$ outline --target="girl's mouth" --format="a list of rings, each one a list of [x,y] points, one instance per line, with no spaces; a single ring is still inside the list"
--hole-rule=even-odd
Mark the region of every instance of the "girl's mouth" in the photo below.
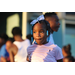
[[[42,40],[40,39],[35,39],[38,40]]]

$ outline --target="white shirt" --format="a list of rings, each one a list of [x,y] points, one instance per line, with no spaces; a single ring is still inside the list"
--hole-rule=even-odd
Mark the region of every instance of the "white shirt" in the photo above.
[[[30,47],[30,42],[27,38],[26,40],[22,42],[14,41],[16,42],[12,42],[17,46],[18,50],[18,51],[14,58],[15,60],[15,62],[28,62],[26,61],[27,55],[27,49],[29,45]]]
[[[34,45],[29,46],[27,50],[29,59],[31,62],[58,62],[56,61],[63,58],[63,57],[61,48],[54,44],[50,42],[49,43],[42,45],[32,44]]]

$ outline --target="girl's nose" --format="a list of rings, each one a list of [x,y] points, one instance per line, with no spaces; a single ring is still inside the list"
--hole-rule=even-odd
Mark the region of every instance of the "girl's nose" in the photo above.
[[[37,37],[41,36],[40,35],[39,31],[38,33],[37,31]]]

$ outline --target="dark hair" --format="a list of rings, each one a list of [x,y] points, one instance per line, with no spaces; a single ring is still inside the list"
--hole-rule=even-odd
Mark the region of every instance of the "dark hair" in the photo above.
[[[68,59],[68,61],[70,61],[74,62],[74,57],[72,56],[67,56],[63,59]]]
[[[13,36],[18,35],[22,36],[22,33],[20,28],[18,27],[14,27],[12,30],[12,32]]]
[[[45,23],[46,27],[46,31],[47,29],[49,32],[50,28],[51,30],[49,22],[45,20],[41,20],[37,22],[32,26],[32,30],[33,30],[34,25],[38,23],[43,24],[41,23]]]
[[[13,43],[14,42],[14,38],[8,38],[7,42],[8,41],[11,41]]]
[[[63,46],[65,52],[69,55],[71,55],[71,45],[69,44],[65,46]]]
[[[32,35],[30,34],[29,34],[25,37],[31,41],[31,39]]]
[[[58,15],[54,12],[50,13],[49,11],[49,13],[45,13],[44,16],[45,19],[53,15]]]
[[[1,33],[3,34],[0,34],[0,38],[4,39],[6,42],[8,38],[8,35],[5,33]]]

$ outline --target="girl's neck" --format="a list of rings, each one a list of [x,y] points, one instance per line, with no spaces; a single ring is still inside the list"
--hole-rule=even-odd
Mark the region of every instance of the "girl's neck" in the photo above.
[[[35,44],[42,46],[40,45],[44,45],[48,43],[49,42],[46,42],[42,44],[37,44],[37,43]]]

